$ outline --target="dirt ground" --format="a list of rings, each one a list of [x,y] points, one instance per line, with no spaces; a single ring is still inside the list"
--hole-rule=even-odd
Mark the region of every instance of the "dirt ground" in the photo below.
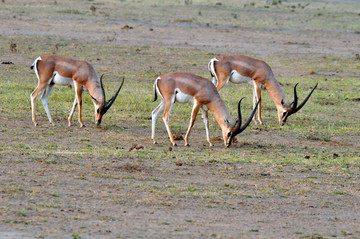
[[[66,127],[66,115],[55,117],[56,123],[54,127],[47,124],[45,115],[39,116],[40,126],[35,128],[31,122],[30,104],[20,108],[18,116],[25,112],[25,117],[16,117],[17,108],[13,113],[1,110],[0,213],[0,238],[333,238],[360,238],[360,169],[359,165],[360,133],[334,134],[330,141],[299,137],[302,132],[283,131],[276,125],[269,128],[254,126],[230,149],[223,149],[221,141],[215,142],[215,148],[206,147],[201,123],[191,136],[191,147],[169,147],[164,128],[158,130],[159,145],[152,145],[150,138],[151,119],[144,120],[146,127],[140,127],[142,119],[103,119],[112,122],[104,129],[92,127],[89,116],[86,128]],[[108,44],[127,48],[136,47],[172,48],[188,51],[209,52],[209,58],[219,54],[244,54],[273,60],[306,58],[316,59],[325,55],[340,58],[353,58],[360,48],[359,31],[344,29],[311,29],[299,27],[288,28],[241,26],[196,22],[191,14],[204,15],[208,8],[217,8],[225,13],[231,9],[230,3],[210,1],[189,6],[194,13],[182,13],[184,6],[178,1],[176,7],[170,3],[139,1],[108,1],[114,5],[96,5],[99,1],[73,1],[72,6],[66,1],[5,1],[0,4],[0,36],[2,40],[1,61],[11,61],[27,67],[39,55],[29,55],[22,51],[15,53],[9,51],[8,40],[27,39],[31,41],[62,38],[95,45]],[[343,156],[335,152],[348,152],[347,163],[332,164],[292,163],[281,157],[278,161],[255,159],[264,155],[272,156],[273,146],[279,152],[294,151],[294,159],[306,161],[319,154],[335,160]],[[125,71],[134,73],[125,85],[144,80],[134,72],[145,71],[158,63],[150,60],[125,61],[121,62]],[[282,66],[278,63],[273,69],[276,76],[285,78],[298,77],[308,74],[306,67],[294,63]],[[323,78],[335,75],[342,78],[359,76],[359,68],[348,71],[336,72],[332,70],[321,72]],[[203,64],[194,59],[193,70],[186,65],[178,70],[207,74]],[[223,155],[231,155],[231,149],[241,160],[222,160]],[[35,87],[34,76],[32,71],[25,79]],[[120,17],[110,15],[113,7],[119,7]],[[53,17],[48,13],[52,7],[59,9]],[[0,75],[11,74],[7,72],[3,63]],[[266,121],[276,121],[275,111],[271,111],[272,117]],[[90,10],[91,5],[97,6],[93,18]],[[40,9],[33,12],[26,10],[37,5]],[[359,118],[355,116],[354,124],[359,126]],[[155,68],[165,72],[166,64],[161,68]],[[134,143],[139,147],[130,151]],[[244,0],[241,6],[252,2]],[[77,9],[86,15],[76,14]],[[270,16],[276,13],[264,11]],[[264,5],[271,1],[260,1]],[[43,110],[39,102],[38,111]],[[247,154],[252,160],[246,161]]]

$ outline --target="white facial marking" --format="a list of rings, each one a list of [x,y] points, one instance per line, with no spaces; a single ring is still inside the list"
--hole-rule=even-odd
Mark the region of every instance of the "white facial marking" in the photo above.
[[[183,103],[193,102],[194,100],[195,99],[191,96],[183,93],[177,88],[175,90],[177,93],[175,99],[176,102]]]
[[[73,80],[70,78],[64,77],[62,76],[57,72],[55,70],[54,74],[55,76],[53,78],[52,83],[59,85],[72,85],[73,87],[74,83]]]
[[[236,70],[233,70],[231,73],[231,78],[230,76],[229,81],[236,84],[243,83],[247,83],[253,85],[253,81],[252,78],[240,75]]]

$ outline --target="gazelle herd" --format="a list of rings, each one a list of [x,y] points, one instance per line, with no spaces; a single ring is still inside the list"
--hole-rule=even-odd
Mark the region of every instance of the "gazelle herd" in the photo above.
[[[294,88],[294,100],[291,104],[287,99],[280,84],[276,79],[269,65],[263,61],[240,55],[228,56],[224,55],[211,59],[207,65],[214,82],[191,73],[179,72],[170,73],[159,76],[154,83],[155,102],[158,94],[161,98],[161,102],[152,112],[152,123],[151,138],[156,145],[155,130],[156,121],[160,113],[164,112],[163,119],[171,142],[175,147],[176,145],[169,126],[169,119],[172,108],[175,102],[184,103],[192,102],[193,106],[189,126],[184,139],[185,146],[189,146],[188,139],[199,110],[201,109],[206,131],[207,142],[212,146],[209,133],[208,110],[212,113],[222,131],[224,145],[229,147],[235,136],[245,130],[253,119],[256,123],[264,124],[261,117],[261,89],[266,89],[276,106],[280,125],[284,125],[288,117],[301,109],[310,97],[317,86],[317,83],[299,106],[296,89],[297,83]],[[103,116],[113,104],[123,85],[124,79],[113,97],[107,102],[102,80],[103,74],[100,78],[90,63],[65,56],[49,55],[42,55],[35,60],[31,67],[35,72],[38,79],[38,84],[35,90],[31,93],[32,121],[36,127],[35,101],[38,95],[42,93],[41,99],[50,123],[54,125],[48,106],[48,98],[54,85],[73,85],[75,90],[75,99],[67,121],[70,127],[73,114],[77,105],[79,105],[79,122],[81,127],[85,126],[81,118],[82,112],[82,91],[88,91],[93,101],[95,110],[95,123],[99,127]],[[222,89],[229,81],[235,83],[248,83],[253,85],[253,111],[246,122],[242,127],[242,119],[240,106],[243,98],[238,101],[238,119],[234,121],[219,94]],[[255,115],[257,110],[257,120]]]

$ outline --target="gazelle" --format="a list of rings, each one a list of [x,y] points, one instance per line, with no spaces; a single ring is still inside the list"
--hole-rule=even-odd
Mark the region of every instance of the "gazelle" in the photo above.
[[[189,73],[176,72],[178,73],[170,73],[159,76],[155,81],[154,85],[155,97],[154,102],[157,98],[157,94],[161,95],[162,100],[160,104],[152,111],[152,139],[154,144],[156,144],[155,135],[155,129],[156,121],[160,113],[165,110],[163,118],[171,143],[176,147],[176,144],[171,133],[169,125],[169,117],[174,103],[177,102],[182,103],[193,102],[193,107],[189,126],[185,138],[185,146],[188,146],[188,138],[199,110],[201,108],[206,131],[207,140],[210,146],[212,146],[209,134],[208,125],[208,110],[211,111],[222,130],[222,134],[225,146],[229,147],[233,138],[244,130],[249,124],[255,113],[257,107],[257,103],[251,115],[246,123],[241,127],[242,121],[240,107],[241,99],[238,105],[238,113],[239,117],[237,123],[234,122],[227,108],[221,98],[214,85],[208,80],[199,76]]]
[[[279,124],[284,125],[288,117],[301,109],[307,101],[317,86],[317,83],[302,103],[298,106],[298,99],[296,89],[297,83],[294,88],[294,100],[291,104],[287,99],[282,88],[276,79],[269,65],[263,61],[246,56],[240,55],[224,55],[211,59],[208,65],[209,71],[213,78],[213,82],[216,86],[219,93],[222,89],[229,81],[237,84],[240,83],[248,83],[253,86],[253,102],[254,108],[257,101],[261,96],[261,89],[265,88],[274,102],[277,108]],[[255,123],[263,124],[261,116],[261,102],[260,102],[257,114],[257,121],[254,116]]]
[[[85,61],[73,59],[72,57],[53,55],[42,55],[35,60],[31,67],[35,72],[38,79],[38,84],[35,90],[31,94],[32,120],[35,126],[37,126],[35,111],[35,101],[39,93],[43,92],[41,99],[49,120],[52,125],[54,125],[48,106],[48,98],[55,84],[60,85],[72,85],[75,89],[75,98],[68,120],[68,125],[71,126],[72,117],[77,104],[79,104],[79,116],[78,120],[81,127],[85,126],[81,118],[82,112],[82,92],[87,89],[93,101],[95,109],[95,122],[99,127],[103,116],[114,102],[124,82],[124,78],[115,95],[108,101],[106,101],[105,92],[102,81],[103,75],[99,78],[95,70],[91,64]]]

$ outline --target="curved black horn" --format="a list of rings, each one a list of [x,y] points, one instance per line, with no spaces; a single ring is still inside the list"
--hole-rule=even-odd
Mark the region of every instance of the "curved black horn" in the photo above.
[[[294,102],[293,100],[291,108],[288,110],[288,115],[289,115],[293,114],[296,109],[298,101],[297,93],[296,88],[299,83],[295,83],[297,84],[294,86]]]
[[[301,109],[305,104],[308,100],[316,88],[318,84],[317,82],[316,85],[315,85],[307,96],[302,103],[298,106],[297,105],[297,98],[296,91],[296,87],[295,85],[294,92],[295,96],[293,97],[296,97],[296,104],[293,105],[293,106],[288,113],[288,116],[290,116],[290,115],[295,113]]]
[[[261,100],[261,97],[260,97],[253,110],[250,116],[244,125],[241,128],[242,121],[241,123],[242,119],[241,114],[241,110],[240,106],[241,102],[244,98],[240,99],[239,103],[238,104],[238,112],[239,118],[238,123],[233,129],[231,133],[231,139],[237,135],[238,134],[245,130],[250,123],[254,116],[259,104]]]
[[[250,123],[254,116],[259,104],[261,100],[261,96],[258,101],[255,106],[255,107],[252,112],[252,113],[245,124],[239,129],[239,133],[240,133],[244,130],[246,129],[246,128]]]
[[[104,105],[106,101],[106,97],[104,87],[102,81],[102,79],[104,75],[103,73],[100,78],[100,83],[104,98],[104,101],[103,99]]]
[[[105,108],[106,111],[111,107],[119,93],[123,85],[124,81],[124,76],[121,84],[114,96],[107,102],[106,101]],[[104,95],[105,97],[105,94]]]
[[[295,113],[301,109],[305,104],[308,100],[316,88],[318,84],[317,82],[316,84],[308,95],[304,100],[296,109],[294,113]]]
[[[246,97],[244,97],[240,99],[238,103],[238,121],[234,128],[233,127],[232,132],[235,132],[239,130],[241,126],[242,122],[241,107],[241,101]]]

